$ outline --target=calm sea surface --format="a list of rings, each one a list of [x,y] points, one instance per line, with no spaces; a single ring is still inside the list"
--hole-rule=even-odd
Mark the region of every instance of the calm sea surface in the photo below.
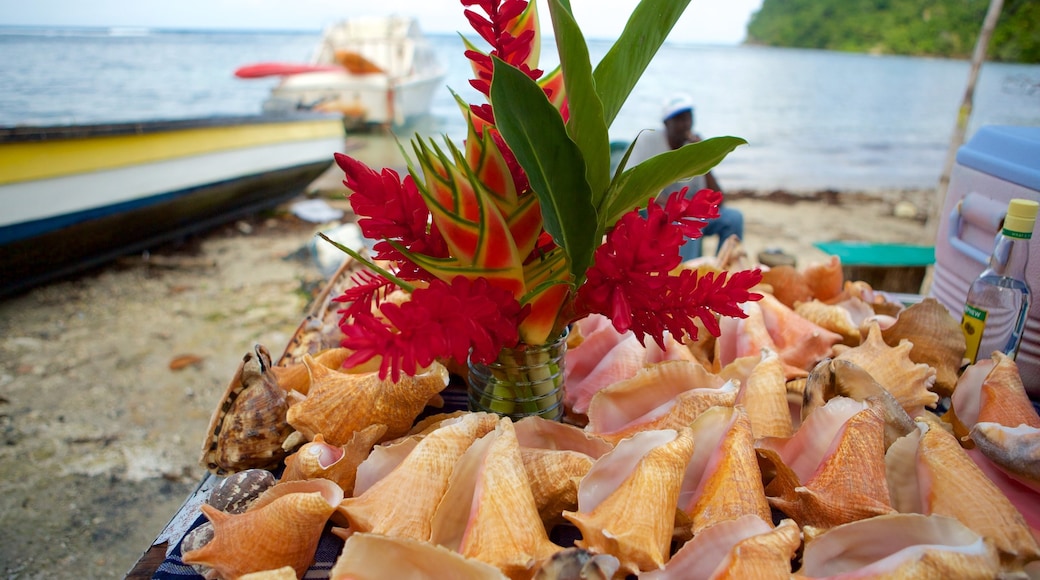
[[[662,48],[611,128],[611,138],[629,140],[643,128],[657,126],[660,102],[674,91],[687,91],[697,103],[696,130],[704,136],[737,135],[750,142],[730,155],[715,171],[725,189],[859,189],[932,187],[937,183],[969,72],[967,61],[865,55],[792,49],[668,45]],[[0,28],[0,125],[77,123],[182,118],[199,116],[257,113],[275,79],[237,79],[231,73],[240,66],[262,61],[307,62],[320,33],[220,32],[133,30],[47,30]],[[1040,125],[1040,66],[987,63],[981,72],[968,136],[984,124]],[[430,36],[448,70],[447,86],[436,94],[429,131],[461,139],[466,131],[448,86],[474,103],[478,95],[467,85],[470,71],[457,35]],[[598,62],[610,43],[591,40],[592,59]],[[542,57],[543,69],[555,65],[555,53],[547,42]]]

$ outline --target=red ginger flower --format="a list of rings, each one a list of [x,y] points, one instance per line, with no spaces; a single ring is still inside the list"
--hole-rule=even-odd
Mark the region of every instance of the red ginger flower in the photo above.
[[[448,250],[442,235],[430,219],[431,215],[410,174],[403,181],[393,169],[385,168],[381,173],[377,173],[362,162],[337,152],[334,158],[345,174],[344,184],[352,190],[349,200],[363,235],[370,239],[381,240],[374,245],[374,259],[393,261],[399,263],[400,271],[396,274],[402,279],[430,280],[430,275],[409,260],[386,240],[392,240],[413,253],[436,257],[448,257]]]
[[[342,345],[355,351],[344,363],[344,367],[351,367],[377,356],[381,356],[380,377],[390,376],[396,382],[402,374],[414,375],[418,368],[430,365],[440,356],[449,356],[462,365],[468,357],[477,362],[492,362],[503,347],[514,347],[518,341],[518,324],[527,313],[508,291],[493,287],[483,277],[471,281],[459,275],[450,284],[434,279],[427,288],[417,288],[411,294],[411,300],[400,305],[389,302],[382,303],[378,308],[385,322],[370,312],[361,309],[341,319],[340,326],[345,335]]]
[[[595,250],[593,266],[588,270],[586,282],[579,290],[577,308],[582,313],[600,313],[609,317],[619,332],[632,330],[641,341],[649,333],[663,349],[665,330],[680,338],[685,333],[695,340],[699,332],[692,319],[699,318],[711,334],[717,336],[720,331],[712,311],[728,316],[747,317],[736,303],[762,298],[748,290],[762,279],[759,270],[737,273],[727,278],[727,274],[698,276],[693,270],[684,270],[676,277],[669,274],[682,261],[677,251],[685,234],[692,238],[699,237],[708,217],[717,217],[721,194],[707,189],[699,191],[692,199],[685,200],[685,188],[670,195],[664,209],[650,202],[645,220],[635,211],[625,214],[608,234],[605,243]]]

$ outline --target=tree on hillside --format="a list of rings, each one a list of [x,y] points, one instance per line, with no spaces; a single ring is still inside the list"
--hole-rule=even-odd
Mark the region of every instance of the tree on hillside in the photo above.
[[[747,29],[748,42],[753,44],[877,53],[970,58],[989,0],[763,0],[760,10],[753,15]],[[993,60],[1040,63],[1040,3],[1036,0],[1007,0],[991,44],[990,55]]]

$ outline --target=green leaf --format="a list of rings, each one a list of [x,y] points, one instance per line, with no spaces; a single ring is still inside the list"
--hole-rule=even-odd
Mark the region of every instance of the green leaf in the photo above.
[[[678,149],[657,155],[623,172],[613,183],[609,191],[601,217],[603,226],[608,227],[612,225],[625,213],[637,207],[645,204],[648,198],[654,197],[666,186],[676,181],[707,173],[739,145],[747,144],[745,140],[737,137],[716,137],[695,143],[688,144]]]
[[[602,102],[605,124],[611,125],[630,93],[678,19],[685,10],[691,0],[642,0],[635,8],[619,38],[597,66],[594,73],[596,89]]]
[[[598,244],[596,211],[592,203],[592,193],[585,176],[585,164],[581,151],[571,139],[560,115],[534,81],[521,71],[495,57],[490,99],[496,115],[496,125],[527,175],[532,189],[539,199],[545,229],[566,253],[578,283],[583,278],[585,271],[591,263],[593,251]]]
[[[556,38],[570,112],[567,128],[570,135],[581,151],[586,163],[586,177],[592,192],[592,202],[595,207],[599,207],[610,181],[610,157],[608,128],[603,115],[603,106],[596,92],[591,63],[585,39],[568,6],[564,6],[560,0],[549,0],[549,6]]]

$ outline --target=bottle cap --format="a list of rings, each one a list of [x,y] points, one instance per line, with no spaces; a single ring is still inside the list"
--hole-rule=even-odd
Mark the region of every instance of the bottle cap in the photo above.
[[[1003,228],[1010,231],[1025,234],[1031,234],[1034,226],[1040,205],[1037,201],[1017,198],[1010,201]]]

